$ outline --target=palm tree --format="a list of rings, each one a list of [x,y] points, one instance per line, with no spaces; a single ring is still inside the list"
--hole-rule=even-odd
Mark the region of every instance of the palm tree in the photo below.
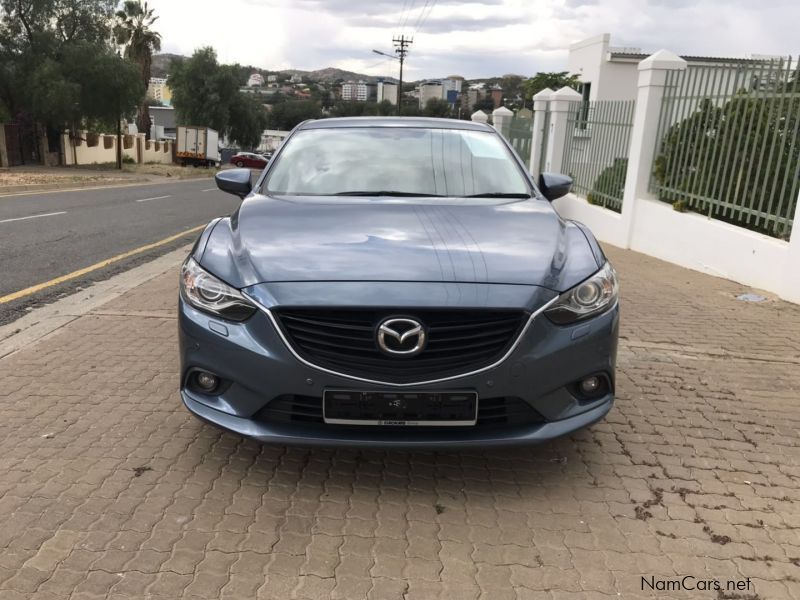
[[[113,33],[116,43],[121,46],[125,46],[125,57],[139,64],[141,75],[141,79],[146,89],[150,79],[153,54],[161,50],[161,35],[151,28],[158,18],[148,6],[147,2],[140,0],[126,0],[121,10],[116,13],[116,22],[113,29]],[[150,118],[147,104],[144,100],[139,107],[137,121],[138,130],[149,137],[150,125]]]

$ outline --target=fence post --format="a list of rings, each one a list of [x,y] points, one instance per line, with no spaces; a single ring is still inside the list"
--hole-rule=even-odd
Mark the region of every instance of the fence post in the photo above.
[[[502,106],[494,110],[492,114],[493,125],[500,134],[507,139],[509,139],[510,126],[514,113],[506,107]]]
[[[792,230],[789,241],[789,250],[786,262],[785,270],[785,274],[783,278],[785,289],[780,295],[785,299],[793,302],[800,303],[800,193],[798,193],[798,198],[795,208],[792,226]]]
[[[658,127],[662,101],[664,94],[667,71],[674,70],[686,70],[687,62],[672,52],[662,49],[643,60],[638,64],[639,75],[637,96],[629,147],[627,170],[621,211],[625,248],[629,248],[631,244],[635,217],[636,204],[639,199],[649,197],[648,187],[652,171],[658,132]]]
[[[487,123],[488,119],[488,115],[481,110],[478,110],[471,115],[471,120],[475,122],[483,123]]]
[[[533,96],[533,117],[532,134],[531,151],[529,168],[530,172],[534,177],[538,177],[543,153],[545,149],[543,147],[545,136],[546,115],[550,98],[554,91],[548,87]]]
[[[572,134],[567,125],[570,109],[575,105],[573,103],[582,101],[582,95],[570,87],[563,87],[550,95],[549,107],[550,117],[550,127],[547,137],[547,143],[544,172],[561,173],[565,145],[567,141],[567,136]]]

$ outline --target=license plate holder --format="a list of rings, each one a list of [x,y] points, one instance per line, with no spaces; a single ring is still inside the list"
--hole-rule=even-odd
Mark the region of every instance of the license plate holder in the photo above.
[[[427,391],[420,392],[330,389],[323,392],[323,418],[325,423],[344,425],[413,426],[473,426],[477,423],[478,396],[476,391]]]

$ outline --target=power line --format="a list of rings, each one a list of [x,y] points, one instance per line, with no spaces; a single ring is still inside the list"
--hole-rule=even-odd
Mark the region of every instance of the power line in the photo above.
[[[427,14],[425,14],[424,17],[420,13],[421,21],[419,19],[413,35],[415,35],[424,25],[431,13],[436,4],[436,0],[432,0],[429,8]]]
[[[411,0],[407,11],[403,20],[403,22],[401,26],[401,32],[404,30],[408,21],[408,18],[413,11],[414,6],[415,4],[415,0]]]
[[[425,3],[420,12],[417,18],[415,26],[415,34],[417,30],[418,30],[420,22],[425,12],[428,8],[430,1],[431,0],[425,0]]]
[[[404,0],[403,5],[403,6],[400,12],[399,17],[397,24],[398,25],[398,29],[402,27],[401,23],[403,22],[403,17],[406,12],[408,5],[409,0]]]

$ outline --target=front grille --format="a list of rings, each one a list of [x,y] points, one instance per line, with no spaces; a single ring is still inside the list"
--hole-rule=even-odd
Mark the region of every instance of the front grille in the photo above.
[[[479,398],[477,422],[475,426],[464,426],[468,428],[479,427],[531,425],[545,422],[545,418],[525,401],[517,397]],[[274,398],[252,418],[266,423],[323,424],[322,397],[294,395],[285,395]],[[350,427],[350,425],[326,425],[333,427]],[[431,429],[426,426],[420,429]],[[401,428],[409,429],[408,425]],[[388,426],[375,426],[383,428]]]
[[[500,359],[516,339],[529,316],[527,312],[520,310],[437,310],[431,309],[394,311],[384,310],[293,308],[276,310],[276,315],[282,329],[295,351],[312,364],[345,374],[397,383],[405,383],[462,374],[487,366]],[[379,350],[376,341],[376,328],[386,318],[399,314],[417,319],[427,330],[427,347],[414,357],[388,356]]]

